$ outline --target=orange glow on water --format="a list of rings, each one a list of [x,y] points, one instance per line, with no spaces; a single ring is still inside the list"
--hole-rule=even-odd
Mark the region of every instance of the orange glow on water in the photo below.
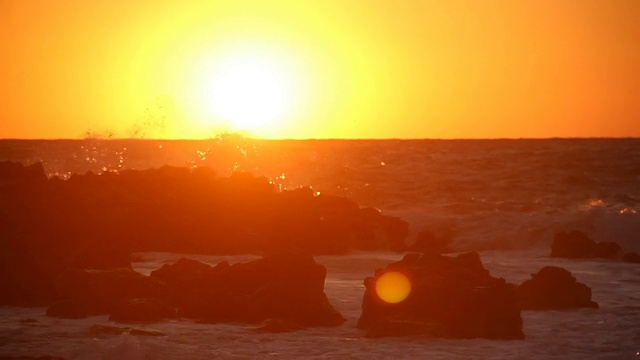
[[[384,274],[377,279],[375,289],[379,298],[388,303],[394,304],[401,302],[407,298],[411,291],[411,284],[408,278],[403,273],[392,271]]]

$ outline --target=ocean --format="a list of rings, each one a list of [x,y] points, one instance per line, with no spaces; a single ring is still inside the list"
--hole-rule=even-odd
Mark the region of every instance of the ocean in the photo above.
[[[409,243],[421,229],[452,238],[455,251],[477,250],[490,273],[517,285],[546,265],[562,266],[592,289],[593,298],[601,308],[566,311],[523,311],[525,340],[500,341],[479,339],[465,340],[430,339],[421,337],[369,339],[356,326],[364,291],[363,279],[388,263],[399,260],[404,254],[379,252],[357,252],[343,256],[316,256],[316,261],[328,268],[325,290],[331,302],[348,320],[338,328],[313,328],[285,334],[256,334],[248,324],[201,324],[183,320],[148,324],[143,327],[161,331],[165,336],[106,335],[89,332],[93,324],[110,324],[105,316],[71,321],[46,317],[44,308],[0,307],[0,356],[38,356],[46,354],[72,359],[343,358],[428,358],[613,359],[638,358],[640,349],[640,266],[611,260],[568,260],[548,257],[553,234],[561,230],[581,230],[597,241],[616,241],[626,251],[640,251],[640,139],[411,140],[253,140],[229,135],[208,140],[0,140],[0,161],[42,162],[48,175],[65,179],[76,173],[116,172],[125,169],[146,169],[164,166],[209,167],[222,177],[241,170],[268,178],[280,192],[310,185],[316,193],[344,196],[358,203],[407,220],[410,225]],[[133,268],[146,274],[185,255],[169,253],[138,253]],[[249,260],[252,256],[219,257],[193,254],[188,256],[214,265],[223,259],[232,262]]]

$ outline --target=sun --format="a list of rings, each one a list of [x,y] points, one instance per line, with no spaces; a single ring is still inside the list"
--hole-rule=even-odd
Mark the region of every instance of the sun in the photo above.
[[[272,52],[243,50],[216,53],[207,60],[203,57],[193,72],[193,84],[189,92],[192,94],[193,112],[197,114],[204,126],[211,125],[220,125],[227,130],[245,132],[253,135],[274,134],[279,127],[284,127],[283,122],[286,117],[290,116],[296,106],[296,78],[294,67]]]
[[[256,131],[265,128],[284,115],[287,103],[287,91],[283,75],[275,68],[259,61],[246,60],[242,62],[231,64],[222,71],[219,76],[211,80],[211,108],[221,118],[228,121],[240,130]]]
[[[194,137],[205,136],[221,132],[231,132],[261,138],[282,138],[303,123],[299,120],[307,113],[311,103],[310,89],[314,89],[315,77],[307,57],[297,49],[275,41],[237,38],[231,38],[226,41],[194,50],[185,59],[177,85],[181,87],[180,103],[184,105],[184,128],[190,130]]]

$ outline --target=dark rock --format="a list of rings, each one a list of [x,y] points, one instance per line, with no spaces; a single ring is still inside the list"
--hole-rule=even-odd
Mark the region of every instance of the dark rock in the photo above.
[[[358,322],[358,328],[367,330],[368,337],[417,335],[450,338],[523,339],[522,321],[517,303],[515,286],[507,283],[503,279],[493,278],[483,266],[477,253],[473,252],[451,257],[431,253],[422,255],[416,254],[408,254],[400,261],[389,265],[384,269],[377,270],[374,277],[365,279],[366,290],[363,300],[361,317]],[[408,298],[397,303],[387,303],[377,294],[376,285],[381,276],[390,272],[398,272],[405,275],[410,282],[411,288]]]
[[[177,314],[175,308],[169,306],[163,301],[159,299],[132,299],[123,301],[113,306],[109,320],[124,323],[139,323],[163,321],[161,320],[176,318]]]
[[[54,283],[59,274],[68,269],[100,269],[131,268],[129,256],[133,252],[160,251],[209,254],[274,254],[284,248],[307,254],[343,254],[353,250],[404,250],[409,223],[399,218],[385,215],[374,209],[361,208],[351,200],[341,197],[315,194],[308,188],[278,192],[268,179],[238,172],[226,178],[218,178],[211,170],[168,167],[141,171],[127,170],[117,173],[74,175],[68,180],[47,179],[41,163],[25,167],[18,163],[2,162],[0,166],[0,282],[0,305],[47,305],[58,299]]]
[[[619,258],[620,254],[621,254],[622,250],[621,246],[617,243],[613,242],[597,242],[593,249],[593,257],[597,258],[601,258],[614,259]]]
[[[117,250],[113,252],[104,251],[101,256],[93,249],[94,256],[78,253],[78,249],[64,244],[64,240],[56,247],[55,242],[42,233],[42,242],[19,238],[6,240],[0,251],[0,304],[22,306],[41,306],[50,304],[58,298],[55,288],[55,278],[64,270],[71,267],[75,268],[82,267],[97,269],[107,269],[115,267],[131,267],[127,254]]]
[[[53,285],[53,281],[42,264],[38,265],[31,262],[32,256],[2,256],[9,254],[5,253],[0,253],[0,257],[4,257],[0,263],[0,305],[19,306],[45,306],[55,299],[55,289]]]
[[[326,269],[315,262],[311,256],[283,254],[268,257],[245,263],[230,265],[225,262],[213,267],[190,260],[183,259],[173,265],[166,265],[161,269],[152,273],[152,276],[163,279],[171,290],[169,297],[174,305],[179,309],[180,315],[206,322],[228,322],[259,323],[268,319],[278,319],[294,323],[298,326],[336,326],[342,324],[345,320],[330,304],[324,292]],[[192,278],[186,282],[182,280]]]
[[[425,253],[434,253],[438,254],[454,252],[451,247],[452,238],[448,236],[444,236],[438,237],[432,232],[428,230],[421,230],[417,235],[416,239],[414,243],[408,247],[409,252],[410,251]]]
[[[176,263],[163,265],[162,268],[152,271],[150,276],[158,279],[170,286],[174,286],[178,289],[183,288],[193,288],[201,284],[206,274],[207,274],[213,269],[210,265],[194,260],[186,258],[181,258]],[[229,266],[228,262],[222,262],[217,266]]]
[[[575,230],[567,232],[562,231],[555,234],[551,250],[551,257],[576,258],[589,258],[593,256],[593,247],[595,246],[595,242],[588,237],[584,232]]]
[[[622,261],[630,263],[640,263],[640,254],[639,254],[635,252],[628,252],[622,257]]]
[[[294,321],[302,326],[336,326],[342,324],[345,320],[333,307],[329,302],[324,292],[324,283],[326,276],[326,271],[325,267],[316,263],[312,257],[295,255],[282,255],[264,258],[251,262],[230,267],[226,273],[214,274],[214,279],[220,279],[227,289],[235,290],[248,297],[249,308],[241,310],[241,317],[245,317],[254,323],[270,318],[278,318]]]
[[[598,303],[591,301],[591,290],[587,285],[577,282],[576,278],[567,270],[559,267],[551,266],[545,266],[538,273],[532,274],[532,278],[519,285],[517,291],[519,304],[522,309],[531,310],[558,309],[589,308],[598,308]]]
[[[188,314],[193,307],[198,303],[202,293],[207,291],[212,285],[208,280],[212,275],[214,268],[207,264],[194,260],[185,258],[181,258],[176,263],[163,265],[162,268],[152,271],[150,276],[159,280],[166,284],[168,297],[172,306],[181,309],[180,311]],[[228,262],[222,261],[215,268],[217,272],[230,266]]]
[[[48,307],[46,314],[47,316],[60,318],[77,319],[86,318],[87,314],[85,310],[79,304],[72,300],[61,300],[55,302]]]
[[[359,208],[357,204],[345,198],[327,195],[314,196],[310,188],[301,188],[296,190],[284,192],[277,195],[272,204],[272,209],[264,216],[268,220],[266,226],[266,235],[272,238],[270,250],[278,250],[284,248],[312,254],[343,254],[355,249],[366,250],[386,250],[399,251],[405,248],[404,240],[408,233],[408,223],[401,219],[381,214],[378,210],[370,208]]]
[[[25,167],[22,163],[9,161],[0,161],[0,185],[39,182],[41,183],[46,181],[47,177],[42,162],[37,162]]]
[[[163,298],[166,294],[166,286],[159,280],[136,272],[130,269],[96,270],[91,271],[85,270],[69,269],[62,272],[56,279],[56,290],[60,298],[73,301],[87,311],[91,315],[110,313],[115,305],[137,298]]]
[[[397,251],[397,252],[406,250],[406,245],[404,241],[407,236],[409,232],[409,226],[408,222],[398,217],[390,216],[386,216],[382,215],[378,220],[381,225],[380,225],[383,229],[387,239],[388,247],[389,251]]]
[[[621,247],[616,242],[602,242],[598,243],[589,238],[585,233],[577,230],[573,230],[568,232],[562,231],[555,234],[551,249],[551,257],[572,258],[608,258],[612,259],[618,257],[621,251]]]

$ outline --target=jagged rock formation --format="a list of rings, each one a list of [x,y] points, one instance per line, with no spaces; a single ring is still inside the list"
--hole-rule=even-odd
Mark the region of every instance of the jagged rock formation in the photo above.
[[[318,264],[309,256],[290,254],[280,254],[245,263],[230,265],[225,261],[214,267],[192,260],[182,259],[176,263],[152,272],[151,277],[161,280],[167,284],[170,303],[179,309],[179,315],[207,322],[232,322],[259,323],[269,319],[279,319],[292,322],[300,326],[338,326],[346,320],[330,304],[324,293],[324,284],[326,273],[324,266]]]
[[[18,163],[0,161],[0,305],[44,305],[58,299],[53,280],[66,269],[105,269],[130,268],[130,253],[137,251],[159,251],[216,254],[272,254],[285,249],[306,254],[343,254],[355,249],[368,250],[403,250],[409,224],[396,217],[386,216],[374,209],[364,208],[345,198],[333,196],[316,196],[308,187],[279,193],[268,180],[245,173],[235,173],[229,177],[217,177],[211,170],[203,168],[193,169],[170,167],[141,171],[127,170],[116,173],[73,175],[69,180],[47,179],[42,164],[38,163],[26,167]]]
[[[619,244],[612,242],[596,242],[588,237],[586,233],[576,230],[566,232],[562,231],[555,234],[551,249],[550,257],[573,258],[604,258],[613,259],[618,258],[622,250]]]
[[[531,310],[560,309],[587,308],[598,308],[598,304],[591,300],[591,290],[587,285],[577,282],[576,278],[566,269],[554,266],[545,266],[528,280],[519,285],[517,291],[519,304],[522,309]]]
[[[457,338],[520,339],[524,337],[520,312],[517,302],[515,285],[509,284],[503,279],[492,277],[483,266],[478,253],[472,252],[453,257],[445,256],[432,253],[407,255],[400,261],[389,265],[384,269],[377,270],[374,276],[365,279],[366,291],[363,300],[361,316],[358,323],[358,328],[367,330],[366,336],[371,337],[417,335],[436,337]],[[411,290],[407,298],[397,303],[387,303],[378,296],[375,285],[380,277],[391,271],[403,273],[410,280]]]
[[[191,318],[203,322],[233,322],[258,324],[267,321],[261,331],[290,331],[311,326],[337,326],[346,321],[329,302],[324,292],[326,269],[315,262],[311,256],[295,254],[279,254],[244,263],[230,264],[224,261],[213,267],[197,261],[183,258],[174,264],[168,264],[146,276],[129,269],[101,270],[65,270],[56,280],[58,296],[63,299],[49,306],[48,315],[67,318],[78,318],[91,314],[110,314],[110,320],[125,323],[137,323],[154,322],[179,316]]]

